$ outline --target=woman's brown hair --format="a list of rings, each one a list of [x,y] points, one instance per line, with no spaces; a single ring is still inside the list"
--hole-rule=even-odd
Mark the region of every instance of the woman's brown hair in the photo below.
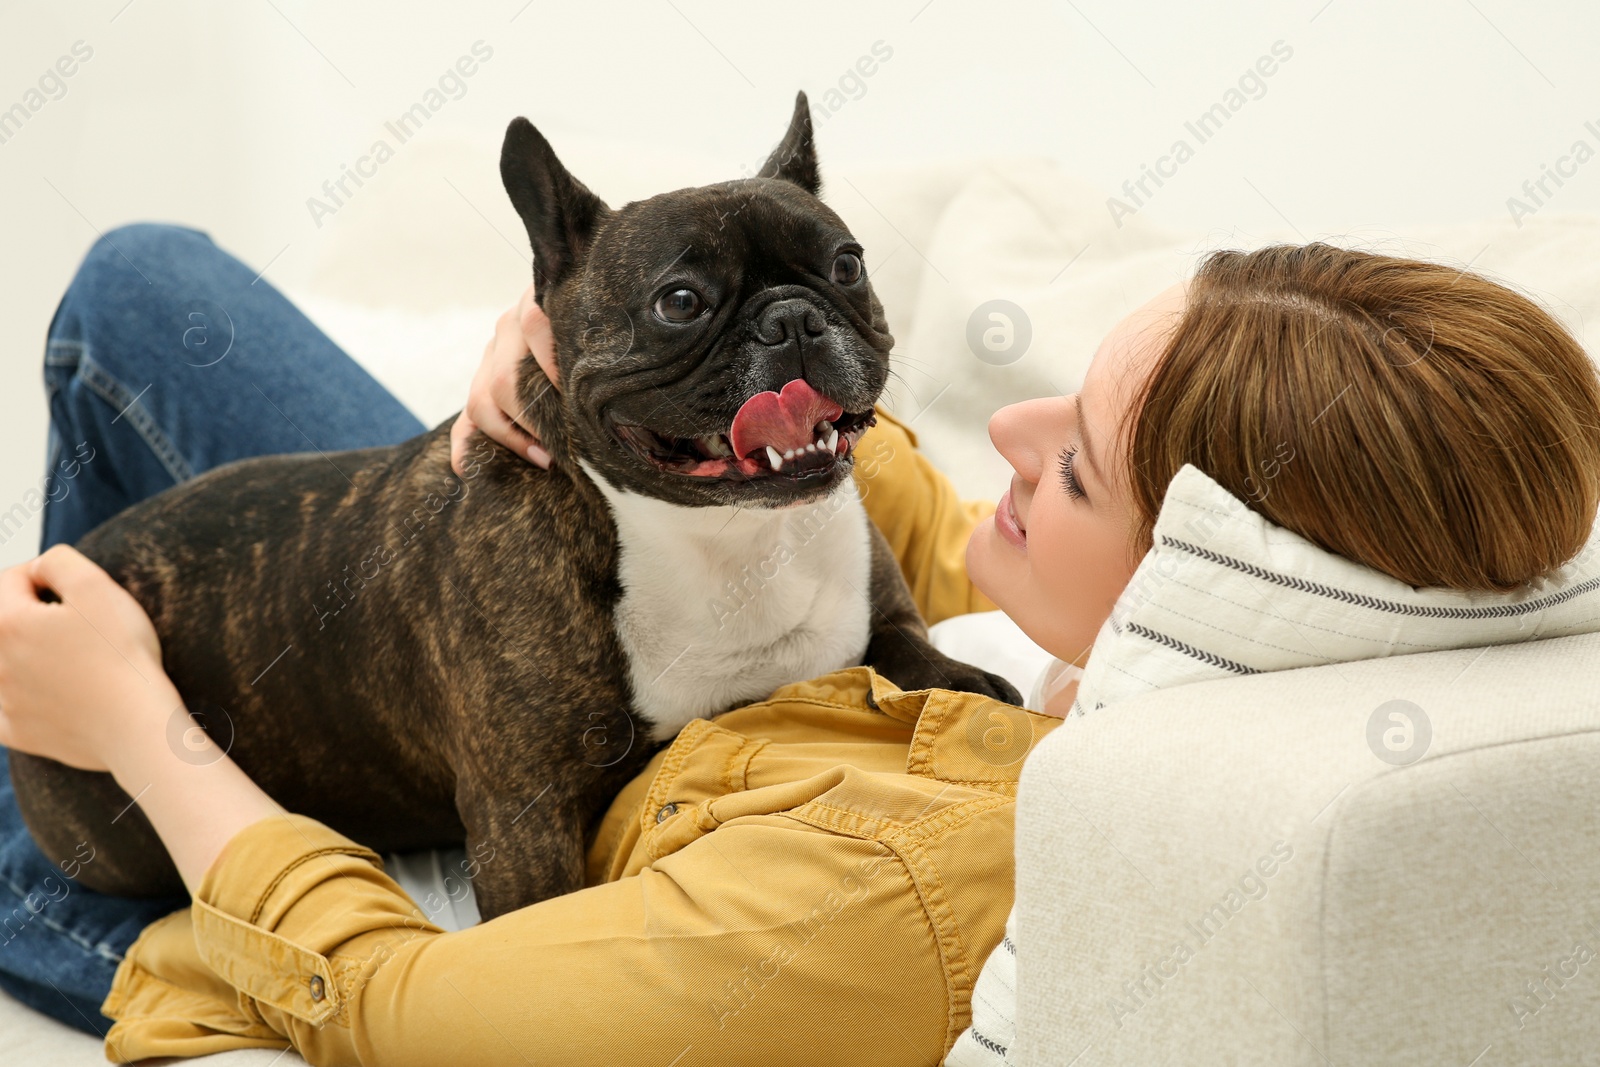
[[[1600,385],[1594,365],[1577,341],[1536,302],[1488,279],[1453,267],[1312,243],[1210,253],[1188,287],[1186,306],[1125,424],[1138,551],[1147,550],[1166,487],[1183,464],[1190,462],[1268,519],[1330,551],[1414,585],[1506,591],[1546,574],[1574,557],[1590,535],[1600,503]]]

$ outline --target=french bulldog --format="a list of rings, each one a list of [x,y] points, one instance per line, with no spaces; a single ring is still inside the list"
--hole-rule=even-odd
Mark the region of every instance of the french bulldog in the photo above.
[[[209,472],[130,508],[84,536],[78,547],[130,590],[155,621],[167,670],[184,698],[168,733],[177,758],[199,758],[189,740],[197,722],[278,802],[382,852],[466,845],[478,908],[485,919],[582,886],[587,836],[611,799],[688,721],[768,696],[777,686],[864,662],[903,688],[952,687],[1021,703],[1007,681],[935,651],[888,544],[865,515],[851,468],[887,378],[893,341],[852,233],[822,201],[809,109],[801,93],[785,137],[755,177],[670,192],[612,209],[572,176],[526,118],[509,124],[500,161],[502,180],[533,245],[535,296],[553,325],[561,387],[555,390],[530,355],[519,371],[523,415],[554,458],[543,471],[479,435],[471,443],[464,477],[450,469],[450,421],[392,448],[251,458]],[[12,752],[10,771],[30,831],[53,861],[94,850],[77,879],[94,890],[137,897],[183,892],[176,870],[145,817],[111,777]]]

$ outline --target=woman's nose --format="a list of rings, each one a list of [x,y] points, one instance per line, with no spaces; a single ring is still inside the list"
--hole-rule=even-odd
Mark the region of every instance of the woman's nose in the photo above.
[[[1068,396],[1035,399],[1007,406],[996,411],[989,421],[988,428],[991,439],[997,450],[1023,479],[1034,484],[1039,481],[1047,456],[1061,447],[1069,430],[1072,398]]]

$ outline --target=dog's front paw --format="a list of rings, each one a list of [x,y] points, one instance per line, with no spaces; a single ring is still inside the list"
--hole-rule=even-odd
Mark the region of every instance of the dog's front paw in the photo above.
[[[1002,677],[967,663],[947,657],[930,647],[913,656],[897,657],[900,661],[894,664],[873,663],[874,669],[905,691],[935,688],[980,694],[1014,706],[1023,707],[1023,699],[1012,684]]]
[[[956,691],[976,693],[1013,706],[1023,707],[1023,698],[1011,683],[999,675],[959,661],[950,660],[946,666],[947,680],[937,683],[939,687]]]

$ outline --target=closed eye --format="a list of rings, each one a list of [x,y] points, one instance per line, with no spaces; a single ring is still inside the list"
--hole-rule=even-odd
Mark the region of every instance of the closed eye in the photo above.
[[[1077,452],[1075,448],[1068,447],[1061,452],[1059,458],[1059,467],[1062,479],[1069,496],[1073,499],[1084,499],[1086,495],[1077,476],[1073,462]]]

